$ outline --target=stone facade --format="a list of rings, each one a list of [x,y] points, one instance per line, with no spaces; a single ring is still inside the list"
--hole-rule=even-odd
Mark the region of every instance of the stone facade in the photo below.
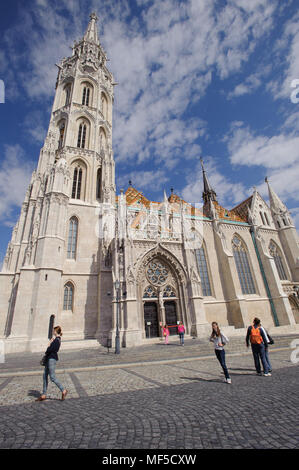
[[[259,316],[266,327],[298,324],[299,253],[298,236],[288,210],[269,185],[270,207],[255,190],[252,196],[232,210],[227,210],[218,204],[216,192],[211,188],[203,167],[204,191],[202,209],[194,207],[173,194],[159,202],[150,201],[132,186],[116,197],[112,134],[113,77],[106,65],[107,57],[99,42],[95,17],[92,13],[85,36],[73,46],[73,54],[59,63],[56,91],[48,132],[22,206],[19,219],[13,231],[0,276],[0,337],[5,339],[6,352],[41,349],[46,345],[52,315],[64,331],[64,338],[71,340],[93,338],[105,346],[109,338],[113,342],[118,327],[122,346],[136,345],[161,335],[161,325],[167,323],[176,331],[175,325],[182,319],[189,335],[201,336],[209,333],[211,321],[217,321],[232,332],[250,324],[254,316]],[[121,284],[116,290],[116,281]]]

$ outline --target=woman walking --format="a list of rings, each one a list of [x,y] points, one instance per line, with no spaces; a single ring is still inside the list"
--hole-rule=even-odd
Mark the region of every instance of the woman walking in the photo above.
[[[165,344],[168,345],[169,333],[170,335],[169,330],[167,324],[165,324],[163,328],[163,335],[165,338]]]
[[[184,340],[185,328],[182,321],[180,321],[179,324],[178,328],[178,332],[180,339],[180,345],[183,346],[184,346]]]
[[[227,337],[222,333],[221,333],[217,322],[213,322],[212,325],[212,332],[210,337],[210,341],[214,343],[215,351],[216,356],[224,372],[225,378],[225,382],[229,384],[231,384],[231,379],[226,365],[225,358],[225,354],[224,345],[229,341]]]
[[[45,354],[47,358],[43,376],[43,394],[35,401],[41,401],[46,400],[46,396],[48,384],[48,377],[50,374],[50,380],[59,388],[62,393],[61,400],[64,400],[68,392],[60,383],[57,379],[55,373],[56,362],[58,361],[58,356],[57,354],[59,350],[61,343],[62,330],[60,326],[56,326],[54,329],[54,336],[51,341],[49,346],[47,349]]]

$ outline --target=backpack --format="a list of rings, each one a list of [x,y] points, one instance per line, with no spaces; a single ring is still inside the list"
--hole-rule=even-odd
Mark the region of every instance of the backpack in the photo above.
[[[260,329],[259,327],[255,328],[253,325],[251,330],[250,337],[251,344],[261,344],[263,341],[260,331]]]

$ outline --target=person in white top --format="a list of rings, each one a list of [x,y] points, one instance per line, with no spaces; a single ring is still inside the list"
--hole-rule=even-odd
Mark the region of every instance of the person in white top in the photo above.
[[[210,341],[214,343],[215,351],[216,356],[224,372],[225,378],[225,382],[230,384],[231,383],[231,379],[226,365],[225,358],[225,354],[224,345],[229,341],[227,337],[222,333],[221,333],[217,322],[213,322],[212,325],[212,332],[210,337]]]
[[[259,327],[262,329],[265,335],[267,342],[267,344],[265,344],[265,359],[268,366],[269,370],[268,372],[272,372],[272,366],[270,362],[269,355],[269,351],[268,346],[269,344],[273,344],[273,341],[271,337],[267,332],[263,326]]]

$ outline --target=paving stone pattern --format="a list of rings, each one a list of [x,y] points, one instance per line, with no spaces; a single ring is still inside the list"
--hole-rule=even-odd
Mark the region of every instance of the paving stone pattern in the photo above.
[[[50,381],[48,399],[44,402],[34,402],[42,388],[42,369],[39,375],[16,376],[8,378],[0,375],[0,448],[13,449],[33,448],[136,449],[215,449],[267,448],[276,449],[298,448],[298,366],[290,362],[290,351],[272,350],[271,355],[273,371],[272,377],[258,377],[254,371],[252,355],[227,355],[227,363],[232,379],[231,386],[223,382],[224,376],[216,358],[197,358],[183,362],[135,364],[100,370],[94,369],[71,372],[60,372],[59,379],[68,388],[69,393],[65,401],[60,401],[60,391]]]

